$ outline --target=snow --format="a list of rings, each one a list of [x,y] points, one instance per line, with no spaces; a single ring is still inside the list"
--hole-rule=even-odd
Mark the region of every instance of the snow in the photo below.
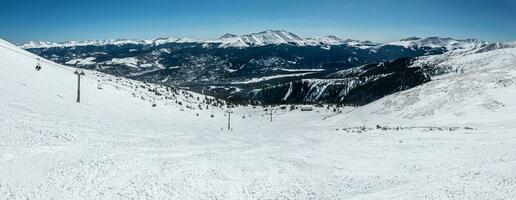
[[[327,45],[338,45],[343,44],[346,42],[340,38],[339,38],[335,36],[322,36],[324,37],[308,38],[307,41],[308,43],[312,43],[314,45],[322,44]]]
[[[201,41],[199,40],[188,38],[181,38],[169,37],[167,38],[159,38],[151,40],[127,39],[120,39],[98,40],[72,41],[59,42],[39,41],[31,41],[26,44],[20,45],[20,47],[25,49],[38,48],[73,47],[76,46],[90,46],[90,45],[94,46],[115,45],[119,46],[128,44],[143,45],[159,45],[169,43],[196,43]]]
[[[495,62],[501,58],[510,60],[515,49],[479,54],[468,58],[483,61],[500,53],[500,57],[490,61],[468,63],[491,67],[472,66],[474,70],[438,79],[416,88],[388,96],[376,102],[360,108],[340,108],[340,113],[331,112],[325,108],[315,107],[313,112],[275,110],[272,123],[263,108],[237,107],[231,116],[233,131],[221,130],[228,124],[222,108],[196,109],[204,96],[192,93],[193,98],[179,94],[171,99],[154,95],[145,88],[139,88],[143,83],[87,70],[81,82],[81,104],[75,103],[77,77],[73,73],[74,69],[42,59],[42,71],[34,70],[36,56],[0,39],[0,198],[5,199],[453,199],[516,199],[516,120],[516,64],[497,67],[486,62]],[[454,57],[448,63],[463,62]],[[104,85],[102,90],[96,89],[99,81]],[[182,107],[175,103],[176,98],[184,103]],[[195,109],[183,109],[191,104]],[[148,87],[159,87],[148,83]]]
[[[170,37],[166,38],[159,38],[154,40],[153,43],[153,44],[158,45],[169,43],[171,43],[175,42],[179,40],[178,38]]]
[[[30,41],[29,43],[19,46],[25,49],[38,48],[47,48],[64,47],[85,46],[94,45],[92,46],[114,45],[119,45],[117,46],[128,44],[151,44],[152,42],[153,41],[145,40],[123,39],[112,39],[108,40],[95,40],[75,41],[57,42],[41,41],[33,42],[35,41]]]
[[[231,73],[238,71],[239,70],[234,69],[226,68],[224,70]]]
[[[293,82],[290,82],[289,84],[289,88],[287,92],[283,98],[282,100],[285,101],[289,98],[292,93],[293,89]]]
[[[215,43],[221,42],[220,43],[219,48],[226,48],[230,47],[239,48],[245,48],[251,46],[244,42],[242,38],[223,38],[223,40],[221,41],[211,41]]]
[[[239,48],[243,48],[251,46],[258,46],[278,44],[289,44],[304,45],[306,40],[290,32],[285,31],[281,30],[268,30],[262,32],[249,34],[247,35],[238,36],[231,34],[227,34],[219,38],[218,40],[210,41],[208,42],[217,43],[222,43],[218,46],[222,48],[232,47]]]
[[[293,33],[287,31],[281,30],[268,30],[262,32],[239,36],[231,34],[227,34],[219,38],[218,40],[206,41],[204,42],[217,43],[221,43],[218,47],[225,48],[229,47],[240,48],[244,48],[254,46],[259,46],[279,44],[294,44],[300,46],[304,46],[308,45],[313,46],[321,46],[328,50],[332,47],[328,46],[346,44],[352,46],[365,49],[380,45],[381,44],[373,43],[368,41],[348,40],[344,40],[338,37],[333,35],[311,38],[303,38]]]
[[[219,43],[219,48],[245,48],[253,46],[258,46],[284,44],[294,44],[300,46],[310,45],[314,46],[323,45],[336,45],[347,44],[361,48],[368,48],[365,42],[353,40],[344,40],[332,35],[312,38],[303,38],[293,33],[282,30],[269,30],[260,32],[248,34],[239,36],[231,34],[227,34],[215,40],[201,40],[189,38],[181,38],[173,37],[159,38],[151,40],[123,39],[99,40],[73,41],[59,42],[39,41],[35,42],[33,41],[19,46],[25,49],[38,48],[69,47],[95,45],[93,46],[111,45],[122,45],[127,44],[150,45],[156,46],[169,43],[203,43],[203,46],[208,47],[204,44]]]
[[[125,58],[114,58],[109,61],[106,62],[107,65],[123,65],[135,68],[138,68],[138,59],[133,57],[129,57]]]
[[[397,41],[383,43],[379,43],[368,41],[364,41],[349,39],[345,40],[333,35],[310,38],[303,38],[291,32],[283,30],[267,30],[265,31],[238,36],[233,34],[226,34],[217,39],[205,40],[194,39],[186,37],[181,38],[175,37],[158,38],[149,40],[129,39],[94,40],[78,41],[55,42],[43,41],[33,41],[19,46],[25,49],[38,48],[67,47],[82,46],[95,45],[93,46],[134,44],[139,45],[151,45],[156,46],[169,43],[200,43],[205,49],[211,46],[208,44],[218,44],[218,48],[245,48],[259,46],[285,44],[291,44],[299,46],[321,46],[322,49],[330,50],[332,45],[346,45],[362,49],[366,49],[376,53],[376,49],[388,45],[401,46],[407,48],[420,48],[424,47],[435,48],[442,48],[448,51],[461,49],[463,50],[479,48],[489,45],[494,45],[481,40],[471,39],[460,40],[460,39],[434,37],[422,38],[411,37]],[[508,44],[507,42],[502,44]]]
[[[246,84],[257,83],[269,80],[281,78],[290,77],[304,76],[309,75],[314,73],[316,72],[306,72],[304,73],[286,74],[275,75],[263,77],[255,78],[249,79],[251,80],[239,81],[234,82],[231,84]]]
[[[516,107],[516,48],[505,48],[479,53],[457,56],[445,56],[447,54],[424,57],[414,63],[412,67],[418,67],[431,62],[439,73],[432,74],[432,81],[428,83],[409,90],[397,93],[365,106],[357,113],[348,117],[355,119],[367,117],[371,123],[394,123],[388,121],[394,119],[396,123],[406,122],[414,124],[421,120],[421,123],[466,125],[471,126],[503,124],[502,122],[509,124],[516,122],[516,113],[512,112]]]
[[[154,66],[154,64],[150,63],[147,63],[139,65],[139,67],[145,68],[149,68]]]
[[[306,91],[306,95],[303,100],[309,102],[316,102],[322,100],[320,99],[330,92],[337,92],[339,93],[338,97],[343,98],[348,94],[351,89],[355,88],[360,85],[360,80],[356,78],[346,78],[342,79],[302,79],[303,84],[307,86],[308,90]],[[340,85],[344,86],[340,92],[336,91],[332,91],[326,92],[327,88],[332,85]],[[287,94],[283,99],[288,99],[293,89],[293,85],[290,84]]]
[[[423,47],[436,48],[443,48],[448,51],[452,50],[465,49],[470,49],[479,47],[488,44],[487,42],[474,39],[457,40],[457,39],[448,38],[430,37],[422,39],[420,38],[412,38],[414,37],[403,40],[386,43],[385,45],[389,45],[402,46],[408,48],[412,48],[416,47],[419,48]]]
[[[73,59],[71,60],[66,62],[65,64],[70,65],[83,65],[81,66],[88,65],[93,65],[95,64],[94,60],[97,59],[94,57],[89,57],[85,58]]]
[[[309,69],[311,68],[303,69],[292,69],[280,68],[280,70],[288,72],[320,72],[325,70],[323,69]]]
[[[471,51],[457,51],[461,53],[457,53],[454,51],[440,55],[423,57],[414,62],[413,67],[418,67],[426,65],[435,65],[434,73],[432,75],[436,76],[439,75],[447,76],[467,73],[468,72],[474,72],[492,69],[495,68],[506,68],[512,66],[516,63],[516,53],[515,48],[501,48],[485,52],[481,51],[481,53],[471,53]]]

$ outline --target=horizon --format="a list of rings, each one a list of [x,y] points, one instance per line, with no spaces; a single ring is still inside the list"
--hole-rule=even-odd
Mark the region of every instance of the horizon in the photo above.
[[[27,44],[31,42],[41,42],[62,43],[76,41],[76,42],[93,41],[98,41],[119,40],[141,40],[139,41],[148,40],[154,40],[164,38],[176,38],[180,39],[185,38],[197,40],[204,41],[216,40],[223,36],[227,34],[233,34],[237,36],[241,36],[251,34],[268,31],[283,31],[290,32],[304,39],[322,37],[331,36],[335,36],[339,38],[344,40],[348,39],[355,40],[355,38],[343,38],[334,34],[324,34],[307,37],[288,30],[280,29],[266,29],[268,30],[259,31],[251,33],[237,34],[229,32],[214,38],[205,38],[201,39],[192,37],[184,36],[181,37],[172,35],[168,36],[160,36],[152,38],[118,38],[96,39],[93,38],[81,40],[70,40],[56,41],[42,40],[28,41],[24,43],[14,43],[12,44],[20,45]],[[408,36],[403,38],[399,38],[394,40],[385,41],[365,40],[359,40],[362,41],[369,41],[379,43],[384,43],[398,41],[414,37],[422,39],[435,37],[440,38],[447,38],[460,40],[475,39],[483,41],[488,41],[477,38],[456,38],[444,36],[429,36],[425,37],[414,35],[412,36]],[[498,42],[503,42],[502,40]]]
[[[380,0],[352,1],[323,0],[318,2],[286,0],[241,1],[233,0],[219,2],[204,0],[174,0],[170,1],[156,0],[141,2],[134,0],[125,1],[113,0],[104,1],[96,0],[73,2],[58,0],[52,2],[21,0],[7,0],[0,9],[0,18],[9,20],[0,21],[0,37],[13,43],[22,44],[32,41],[49,41],[53,42],[118,39],[122,38],[133,39],[151,39],[163,37],[188,37],[202,40],[215,39],[227,33],[241,35],[268,30],[285,30],[305,38],[332,35],[345,39],[368,40],[376,42],[388,42],[414,36],[423,38],[430,37],[437,37],[462,39],[473,38],[490,42],[512,41],[516,39],[516,26],[513,21],[516,17],[516,2],[505,0],[495,0],[490,2],[457,0],[453,1],[438,0],[430,2],[401,0],[391,1]]]

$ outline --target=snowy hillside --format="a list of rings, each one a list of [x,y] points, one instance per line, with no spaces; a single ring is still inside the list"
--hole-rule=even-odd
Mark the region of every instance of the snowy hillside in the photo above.
[[[433,37],[423,38],[412,37],[404,39],[397,41],[386,43],[386,45],[402,46],[408,48],[419,48],[423,47],[436,48],[443,48],[449,51],[451,50],[464,49],[469,49],[479,47],[488,44],[487,42],[475,39],[469,39],[461,40],[449,38],[445,38]]]
[[[372,104],[358,108],[314,107],[312,111],[301,112],[299,105],[276,107],[271,113],[268,107],[239,107],[231,110],[231,131],[226,130],[228,115],[216,99],[185,91],[116,77],[87,70],[81,82],[81,104],[75,103],[77,77],[73,73],[74,69],[43,60],[40,72],[35,70],[36,56],[0,39],[0,199],[408,199],[516,199],[516,163],[515,90],[514,47],[450,59],[447,63],[467,63],[479,65],[474,70],[436,80],[406,91],[391,95]],[[502,58],[512,65],[496,66]]]
[[[513,67],[516,62],[516,54],[515,50],[516,46],[512,43],[496,43],[492,46],[490,45],[479,48],[475,48],[448,52],[441,55],[430,56],[422,57],[416,60],[412,67],[430,67],[427,70],[430,75],[434,76],[443,75],[447,76],[451,75],[464,74],[468,72],[476,72],[482,70],[487,70],[493,68],[500,68]]]
[[[365,119],[385,121],[389,121],[393,119],[413,123],[417,121],[429,122],[441,124],[453,123],[468,124],[516,124],[516,67],[516,48],[505,48],[503,44],[499,49],[478,53],[465,53],[451,52],[440,55],[421,57],[413,63],[412,67],[425,69],[432,77],[432,81],[412,89],[391,95],[362,108],[348,117],[352,119]]]
[[[386,142],[381,137],[388,137],[392,143],[399,139],[400,145],[408,143],[415,145],[408,149],[394,149],[386,147],[386,151],[402,151],[395,157],[412,160],[410,166],[414,171],[424,171],[425,159],[439,157],[431,164],[438,166],[432,174],[421,176],[415,181],[400,187],[395,187],[371,194],[366,194],[353,199],[516,199],[516,171],[516,153],[516,98],[516,48],[503,48],[480,53],[448,57],[440,55],[421,58],[420,62],[413,65],[419,68],[421,63],[434,63],[438,69],[445,68],[448,74],[433,77],[434,80],[412,89],[394,94],[343,115],[338,115],[327,120],[334,122],[336,127],[344,127],[343,131],[363,136],[368,133],[378,137],[375,142]],[[434,136],[415,134],[410,138],[398,139],[399,135],[405,132],[417,133],[421,131]],[[458,134],[435,134],[431,132],[462,129]],[[426,149],[413,157],[407,152],[418,152],[421,148]],[[392,163],[391,159],[382,161],[382,165]],[[418,147],[416,141],[423,141]]]
[[[344,44],[346,41],[336,36],[331,35],[329,36],[318,37],[312,38],[308,38],[305,43],[315,45],[337,45]]]

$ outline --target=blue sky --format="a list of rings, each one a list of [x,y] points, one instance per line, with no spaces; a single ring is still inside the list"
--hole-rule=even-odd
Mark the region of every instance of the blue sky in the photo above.
[[[70,40],[129,38],[146,39],[171,36],[181,37],[186,36],[201,39],[211,39],[216,38],[228,32],[242,34],[270,29],[284,29],[305,37],[328,35],[335,35],[345,38],[379,41],[389,41],[411,36],[435,36],[461,38],[477,38],[492,41],[516,40],[516,0],[362,0],[179,0],[6,0],[0,0],[0,38],[17,43],[21,43],[33,40],[63,41]]]

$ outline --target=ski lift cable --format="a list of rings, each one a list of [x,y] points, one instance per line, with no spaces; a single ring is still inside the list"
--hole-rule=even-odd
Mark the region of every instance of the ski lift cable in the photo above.
[[[63,65],[50,61],[46,59],[40,59],[42,58],[38,56],[29,52],[25,53],[8,47],[2,46],[0,46],[1,47],[3,48],[19,54],[30,58],[33,59],[38,59],[39,57],[39,61],[42,61],[48,64],[49,64],[49,66],[57,68],[57,66],[61,66],[68,67],[64,65]],[[27,54],[28,53],[30,54]]]
[[[21,52],[14,49],[3,46],[0,46],[1,47],[3,48],[19,54],[30,58],[33,59],[35,59],[38,60],[36,59],[41,58],[35,55],[29,55],[26,53]],[[51,66],[55,66],[54,67],[57,65],[61,65],[47,60],[45,59],[39,59],[40,63],[41,61],[47,63]]]
[[[21,51],[11,48],[4,46],[0,46],[1,47],[3,48],[19,54],[37,60],[36,66],[37,66],[41,67],[41,63],[42,61],[49,64],[48,66],[56,68],[56,69],[62,67],[67,68],[71,68],[68,66],[63,65],[53,62],[41,57],[29,52],[25,51]],[[0,41],[1,42],[5,44],[9,44],[1,40]],[[78,68],[75,68],[75,70],[78,70]],[[82,68],[81,70],[83,70]]]
[[[53,62],[27,51],[20,51],[13,48],[8,47],[1,45],[0,46],[0,47],[27,57],[33,59],[37,59],[38,61],[36,62],[40,63],[43,62],[49,64],[50,67],[59,68],[63,67],[63,68],[71,70],[76,70],[80,68],[76,68],[68,66]],[[7,45],[13,45],[9,43],[2,40],[0,40],[0,43],[3,43]],[[111,84],[105,83],[107,85],[113,85],[115,84]]]
[[[36,59],[37,60],[37,64],[39,64],[42,62],[48,63],[50,67],[59,68],[63,67],[63,68],[71,70],[76,70],[80,68],[78,68],[72,69],[75,67],[72,67],[60,64],[53,62],[27,51],[20,51],[13,48],[8,47],[1,45],[0,46],[0,47],[27,57],[32,59]],[[9,43],[2,40],[0,40],[0,43],[3,43],[7,45],[13,45]],[[103,84],[108,85],[115,85],[113,84],[105,83]]]
[[[41,63],[40,65],[40,60],[36,57],[24,54],[24,53],[14,50],[13,49],[1,46],[3,48],[19,54],[25,56],[26,56],[32,59],[36,59],[36,63],[37,67],[39,65],[40,67]]]

